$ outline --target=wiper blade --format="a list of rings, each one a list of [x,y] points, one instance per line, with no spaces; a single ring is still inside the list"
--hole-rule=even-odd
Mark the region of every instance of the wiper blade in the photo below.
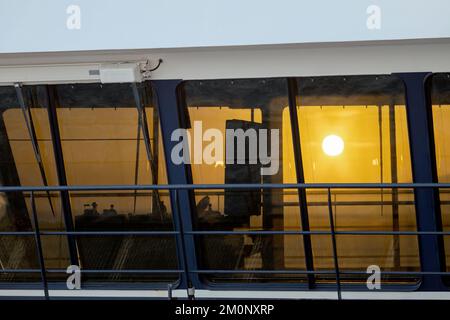
[[[158,182],[156,178],[157,168],[156,169],[154,158],[152,152],[149,131],[147,121],[146,112],[138,89],[136,83],[132,83],[132,88],[135,101],[138,112],[139,123],[142,130],[143,137],[146,149],[147,157],[150,164],[152,179],[152,184],[157,184]],[[160,215],[163,211],[160,196],[158,190],[153,190],[153,194],[156,198],[156,202]]]
[[[20,84],[14,84],[18,100],[24,116],[27,129],[29,134],[33,149],[36,160],[37,161],[41,176],[44,186],[48,187],[48,183],[41,155],[40,150],[38,143],[35,128],[32,119],[31,111],[28,105],[25,104],[25,101],[23,96],[22,87]],[[55,213],[51,199],[50,191],[47,191],[47,196],[52,214],[55,218]]]

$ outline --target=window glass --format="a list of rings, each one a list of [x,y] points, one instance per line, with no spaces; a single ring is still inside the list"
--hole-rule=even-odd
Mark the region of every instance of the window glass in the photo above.
[[[153,104],[151,88],[146,84],[137,84],[138,99],[133,94],[132,84],[78,84],[78,85],[56,85],[57,101],[57,118],[60,135],[65,171],[68,185],[103,185],[166,184],[167,180],[157,111]],[[164,190],[120,191],[79,191],[70,193],[70,204],[76,231],[165,231],[173,229],[172,214],[168,192]],[[78,236],[77,241],[80,263],[86,269],[126,270],[133,269],[177,269],[175,239],[171,236],[141,236]],[[83,279],[87,281],[91,280],[122,281],[136,280],[151,281],[174,280],[178,275],[168,274],[117,273],[87,274]]]
[[[297,120],[300,136],[293,138],[291,122],[292,118],[288,104],[288,79],[276,79],[186,81],[180,88],[185,98],[184,102],[188,120],[189,157],[193,183],[297,183],[297,176],[294,144],[299,142],[305,183],[379,183],[412,182],[403,84],[390,76],[361,76],[354,77],[297,78]],[[205,279],[212,281],[229,281],[276,282],[287,281],[302,282],[306,280],[305,275],[252,273],[251,270],[295,269],[304,271],[306,262],[305,238],[300,235],[207,235],[197,237],[201,268],[249,270],[246,274],[206,274]],[[195,228],[203,230],[302,230],[298,190],[279,189],[255,190],[201,190],[195,192]],[[336,230],[350,232],[416,230],[414,196],[411,189],[343,189],[335,188],[331,191],[332,207]],[[416,236],[394,235],[340,235],[336,236],[340,269],[360,272],[375,264],[385,271],[404,271],[419,270],[418,244]],[[252,148],[247,141],[245,145],[245,164],[227,163],[227,130],[238,128],[245,130],[278,129],[279,168],[275,174],[261,176],[259,169],[266,167],[257,156],[256,163],[250,164]],[[330,231],[327,189],[308,189],[306,194],[309,223],[312,230]],[[334,269],[332,243],[330,235],[311,235],[313,265],[315,270]],[[224,144],[218,156],[208,162],[201,155],[216,138],[215,134],[208,134],[208,129],[217,129]],[[415,281],[415,277],[385,276],[385,280],[401,282]],[[343,276],[344,281],[366,281],[359,274]],[[316,281],[335,281],[334,276],[318,275]],[[269,142],[268,150],[273,153],[276,146]]]
[[[14,87],[0,87],[0,184],[6,186],[30,186],[58,185],[59,179],[67,180],[68,185],[122,185],[167,183],[158,116],[153,104],[151,88],[146,84],[136,84],[136,91],[129,85],[114,85],[80,84],[82,85],[27,86],[16,92]],[[168,191],[147,191],[120,190],[113,192],[91,191],[68,192],[35,192],[35,204],[41,231],[66,231],[62,212],[72,217],[76,231],[166,231],[173,230],[171,210]],[[117,272],[89,273],[83,275],[82,282],[99,281],[172,281],[177,279],[177,274],[162,272],[158,274],[126,273],[122,270],[145,269],[177,269],[177,263],[174,237],[162,235],[115,236],[75,236],[76,254],[75,259],[82,269],[96,269],[117,270]],[[2,231],[29,231],[33,229],[30,192],[7,192],[1,194],[0,209],[0,225]],[[34,236],[1,236],[0,261],[3,269],[39,269]],[[43,254],[50,281],[66,281],[66,272],[58,273],[54,269],[65,270],[70,264],[67,235],[42,235]],[[40,281],[40,273],[0,274],[0,281]],[[64,161],[58,175],[54,152],[60,153]],[[24,106],[20,105],[18,96],[23,96]],[[69,201],[61,201],[62,197],[68,197]]]
[[[24,107],[20,105],[17,93],[13,87],[0,87],[0,184],[4,186],[33,186],[56,185],[57,181],[53,151],[53,147],[50,135],[47,110],[34,104],[35,98],[35,92],[26,88],[19,89],[24,100]],[[29,231],[33,230],[30,192],[6,192],[1,194],[0,209],[1,216],[0,221],[2,231]],[[30,236],[2,236],[1,242],[0,259],[1,264],[4,269],[39,269],[34,238]],[[63,225],[59,203],[59,194],[52,192],[48,193],[36,192],[35,197],[36,210],[41,230],[59,230]],[[61,236],[49,239],[42,240],[45,264],[50,268],[67,267],[65,251],[61,247]],[[13,273],[0,275],[0,279],[7,281],[40,280],[40,274]]]
[[[314,77],[297,79],[297,110],[305,183],[402,183],[412,182],[411,167],[403,85],[401,81],[390,76],[353,76],[349,77]],[[413,191],[409,189],[342,189],[334,188],[332,192],[332,207],[337,231],[416,231],[414,201]],[[365,271],[369,265],[377,265],[385,271],[419,270],[418,244],[416,236],[382,235],[378,236],[356,235],[337,235],[337,246],[340,269]],[[310,190],[307,194],[311,230],[329,230],[329,223],[326,190]],[[314,266],[319,269],[333,268],[333,260],[331,254],[331,243],[327,237],[313,235]],[[343,280],[356,276],[345,276]],[[396,280],[393,275],[389,280]]]
[[[186,110],[189,117],[190,154],[193,184],[214,183],[218,184],[241,183],[272,183],[295,182],[295,164],[292,149],[283,145],[293,141],[288,138],[292,134],[288,128],[290,118],[288,108],[287,79],[255,79],[253,80],[226,80],[186,81],[180,89],[185,93]],[[247,274],[212,274],[204,275],[207,280],[212,281],[283,282],[304,281],[306,277],[301,274],[270,274],[252,273],[251,270],[279,270],[286,269],[305,270],[303,246],[303,237],[299,235],[276,235],[208,235],[197,237],[201,269],[248,270]],[[251,230],[280,231],[284,230],[299,231],[301,226],[298,220],[292,217],[299,215],[297,190],[280,189],[252,190],[230,190],[196,190],[195,195],[195,214],[196,228],[202,230]],[[240,128],[246,135],[241,145],[243,151],[245,163],[238,164],[238,156],[239,139],[234,137],[234,154],[229,154],[226,149],[231,140],[227,135],[227,130],[233,130],[237,135]],[[267,133],[268,154],[276,156],[275,152],[279,152],[278,165],[263,164],[259,155],[261,136]],[[212,155],[221,154],[208,162],[208,158],[202,157],[201,152],[208,154],[208,145],[217,138],[223,143]],[[272,174],[260,174],[263,167],[277,167]],[[207,130],[217,130],[220,135],[209,139]],[[258,152],[251,151],[256,144]],[[195,137],[204,137],[203,142]]]

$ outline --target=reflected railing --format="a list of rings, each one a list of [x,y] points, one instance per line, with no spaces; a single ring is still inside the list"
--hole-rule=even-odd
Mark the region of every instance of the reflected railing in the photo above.
[[[363,189],[370,194],[391,193],[383,190],[398,190],[398,193],[413,194],[418,189],[432,189],[437,192],[446,193],[450,191],[450,184],[440,183],[349,183],[318,183],[314,184],[219,184],[185,185],[144,185],[72,186],[0,187],[0,193],[21,192],[31,200],[31,214],[34,230],[30,231],[1,231],[0,236],[25,236],[34,238],[39,268],[23,269],[0,269],[0,273],[40,273],[45,299],[50,299],[48,273],[66,273],[66,269],[54,269],[46,268],[42,244],[42,236],[65,236],[69,237],[88,236],[176,236],[177,254],[179,268],[173,269],[116,269],[112,270],[102,269],[80,269],[80,273],[117,273],[154,274],[169,273],[182,275],[188,280],[192,274],[295,274],[316,276],[321,275],[331,275],[335,277],[335,286],[338,299],[341,299],[342,286],[341,277],[345,275],[367,275],[367,271],[355,270],[340,270],[336,236],[341,235],[356,235],[369,237],[382,235],[429,236],[450,236],[450,231],[402,231],[380,230],[360,231],[356,230],[346,231],[336,230],[335,219],[333,212],[335,206],[340,203],[333,197],[338,194],[361,194],[357,189]],[[183,227],[183,216],[190,212],[181,212],[180,207],[179,192],[189,190],[207,194],[215,194],[207,190],[226,190],[255,189],[267,190],[280,189],[314,190],[311,192],[326,196],[326,200],[314,204],[328,207],[329,230],[195,230]],[[154,191],[152,190],[166,191],[171,195],[172,209],[172,218],[174,222],[174,231],[144,231],[140,230],[122,231],[54,231],[41,230],[36,207],[36,193],[48,193],[65,191],[76,192],[115,191]],[[331,237],[334,269],[326,270],[297,270],[293,269],[275,270],[258,269],[254,270],[243,269],[239,270],[205,269],[188,269],[187,259],[190,254],[186,246],[186,237],[201,235],[326,235]],[[434,275],[439,276],[450,275],[450,272],[432,271],[380,271],[381,275],[414,276]],[[375,205],[392,204],[392,201],[369,201],[368,204]],[[407,200],[406,204],[410,205],[414,204],[414,200]],[[178,289],[186,289],[190,298],[190,288],[186,287]],[[285,194],[297,195],[296,191]],[[289,204],[295,206],[298,202]],[[343,205],[350,205],[347,201]],[[314,205],[313,201],[307,204]],[[217,194],[223,196],[223,192]]]

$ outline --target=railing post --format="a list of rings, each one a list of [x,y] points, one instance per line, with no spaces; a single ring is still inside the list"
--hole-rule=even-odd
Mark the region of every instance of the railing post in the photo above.
[[[178,197],[178,189],[172,190],[173,196],[173,203],[175,204],[175,208],[173,209],[174,221],[178,227],[177,240],[178,256],[181,261],[179,261],[184,271],[184,275],[185,281],[189,282],[188,281],[190,273],[188,266],[186,251],[185,246],[185,236],[184,232],[183,223],[180,215]],[[186,287],[188,299],[194,299],[194,297],[190,295],[189,284]]]
[[[33,191],[31,191],[31,209],[33,218],[35,233],[34,237],[35,237],[36,246],[41,273],[41,277],[45,296],[45,300],[49,300],[48,285],[46,274],[45,265],[40,234],[39,224],[37,215],[36,210],[35,200]]]
[[[331,190],[330,188],[327,189],[328,193],[328,209],[331,233],[334,264],[335,267],[336,281],[338,300],[341,300],[341,288],[340,275],[338,259],[337,251],[336,238],[334,222],[333,213],[332,203]]]

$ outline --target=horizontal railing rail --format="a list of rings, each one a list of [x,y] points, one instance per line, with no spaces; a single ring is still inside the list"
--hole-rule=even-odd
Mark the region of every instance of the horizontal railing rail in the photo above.
[[[262,184],[196,184],[144,185],[110,185],[58,186],[0,186],[0,192],[29,191],[83,191],[134,190],[190,190],[213,189],[235,189],[239,190],[244,189],[333,189],[356,189],[354,188],[368,189],[381,188],[379,189],[426,188],[450,188],[450,183],[308,183],[298,184],[294,183],[282,184],[270,184],[264,183]]]

